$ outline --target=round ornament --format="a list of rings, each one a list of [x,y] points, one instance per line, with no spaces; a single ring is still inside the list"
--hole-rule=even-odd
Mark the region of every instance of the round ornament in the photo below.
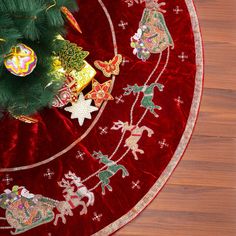
[[[62,88],[58,91],[58,93],[54,98],[52,104],[53,107],[62,107],[68,104],[72,99],[72,92],[70,88],[69,89],[68,85],[64,84]]]
[[[24,77],[32,73],[36,66],[37,62],[37,57],[34,51],[29,47],[24,44],[20,43],[13,47],[12,47],[10,52],[6,57],[4,61],[5,66],[9,72],[17,76]]]

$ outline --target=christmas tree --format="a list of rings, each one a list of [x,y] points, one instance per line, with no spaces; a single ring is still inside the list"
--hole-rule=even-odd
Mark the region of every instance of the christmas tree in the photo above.
[[[84,60],[88,55],[89,53],[85,51],[82,50],[82,48],[73,43],[71,43],[67,40],[56,40],[54,44],[54,49],[53,47],[56,56],[58,56],[60,61],[61,61],[62,66],[68,73],[75,69],[75,70],[79,71],[83,68],[84,64]]]
[[[61,48],[56,46],[58,35],[65,35],[65,22],[68,17],[62,9],[65,9],[72,12],[78,10],[78,8],[75,0],[1,0],[0,3],[0,108],[10,113],[14,116],[23,115],[30,115],[51,104],[53,98],[61,87],[65,79],[65,74],[58,72],[53,65],[53,55],[61,55],[63,60],[66,55],[60,52]],[[14,70],[22,64],[20,60],[25,55],[31,58],[30,65],[27,72],[21,70],[22,74],[17,74]],[[83,60],[88,54],[82,51],[80,47],[76,52],[81,56],[76,59],[81,69],[83,65]],[[73,64],[71,61],[67,66]]]

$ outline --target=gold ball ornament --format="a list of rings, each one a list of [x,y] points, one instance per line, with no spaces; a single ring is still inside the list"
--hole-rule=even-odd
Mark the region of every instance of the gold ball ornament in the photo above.
[[[24,77],[32,73],[35,68],[37,64],[37,57],[35,52],[29,47],[24,44],[20,43],[15,46],[11,48],[11,50],[9,54],[5,56],[4,63],[5,66],[7,70],[11,73],[16,76]]]

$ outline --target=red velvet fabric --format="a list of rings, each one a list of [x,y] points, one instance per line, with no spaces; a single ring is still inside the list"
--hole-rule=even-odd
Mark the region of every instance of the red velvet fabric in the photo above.
[[[142,124],[154,130],[154,134],[150,139],[145,132],[138,145],[146,152],[142,155],[138,154],[140,160],[135,161],[131,152],[119,163],[126,167],[129,173],[128,177],[122,179],[121,172],[111,178],[112,192],[107,191],[105,196],[101,195],[101,186],[94,190],[95,198],[95,205],[89,207],[86,215],[80,216],[80,208],[73,209],[74,216],[66,216],[67,221],[65,225],[61,222],[55,227],[52,222],[35,228],[24,233],[24,235],[41,235],[86,236],[91,235],[118,219],[131,210],[138,201],[144,196],[157,180],[171,159],[179,143],[188,119],[194,91],[196,69],[194,40],[190,17],[184,0],[178,0],[178,6],[184,11],[177,15],[172,11],[177,5],[176,1],[167,1],[165,8],[167,11],[164,15],[168,28],[174,41],[175,47],[170,53],[170,60],[166,70],[158,82],[165,86],[163,93],[155,89],[154,102],[162,107],[162,111],[158,111],[159,119],[148,112]],[[83,179],[95,172],[104,165],[98,163],[92,156],[93,151],[100,151],[109,156],[116,147],[121,135],[121,131],[111,130],[113,123],[120,120],[125,122],[129,120],[130,110],[135,99],[135,95],[123,96],[124,103],[117,103],[113,101],[109,101],[104,111],[96,124],[88,135],[71,150],[45,165],[26,170],[0,173],[0,193],[14,185],[24,186],[32,193],[58,200],[63,200],[62,189],[57,184],[69,170],[75,173]],[[70,120],[70,114],[62,109],[53,108],[41,111],[37,116],[39,123],[30,125],[5,116],[0,122],[0,168],[9,168],[30,165],[47,159],[63,150],[84,134],[95,118],[98,113],[93,113],[92,120],[87,120],[81,128],[76,120]],[[133,55],[130,45],[130,37],[136,33],[145,5],[135,3],[131,8],[122,0],[103,0],[110,14],[114,25],[117,38],[118,52],[130,62],[121,67],[120,75],[116,77],[114,88],[112,92],[113,97],[118,97],[124,93],[123,89],[129,84],[143,85],[158,60],[158,55],[152,55],[147,62],[143,62]],[[68,26],[68,38],[90,52],[88,62],[92,65],[95,60],[108,60],[113,58],[114,52],[109,24],[103,10],[97,0],[78,0],[80,10],[76,17],[83,32],[82,36]],[[145,110],[141,106],[136,106],[134,112],[134,120],[138,120]],[[95,176],[85,183],[87,187],[91,188],[100,180]],[[123,143],[112,160],[118,160],[125,150]],[[165,49],[160,66],[153,78],[158,75],[163,67],[167,53]],[[96,78],[100,83],[108,80],[97,70]],[[158,142],[164,139],[168,141],[169,147],[161,149]],[[132,187],[132,181],[140,180],[140,188],[137,192]],[[54,172],[52,179],[48,179],[44,175],[48,168]],[[102,217],[100,221],[93,221],[94,212],[101,213]],[[183,51],[188,55],[188,59],[183,63],[179,56]],[[85,152],[84,160],[75,158],[78,151]],[[118,26],[121,20],[129,23],[125,30]],[[14,180],[8,185],[3,181],[7,174]],[[108,134],[100,135],[100,127],[108,127]],[[174,99],[180,96],[184,103],[178,106]],[[1,230],[0,235],[10,235],[10,230]],[[0,217],[4,217],[5,210],[0,209]],[[0,226],[6,226],[8,222],[0,221]]]

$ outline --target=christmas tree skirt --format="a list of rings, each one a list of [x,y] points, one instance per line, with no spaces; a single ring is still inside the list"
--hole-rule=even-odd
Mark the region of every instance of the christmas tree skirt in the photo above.
[[[92,84],[81,93],[77,102],[65,108],[51,108],[45,109],[36,114],[37,123],[28,124],[7,116],[0,120],[0,233],[3,236],[12,234],[52,236],[67,235],[72,236],[110,235],[133,219],[151,202],[164,185],[179,162],[190,139],[197,117],[202,91],[203,69],[202,46],[197,17],[192,0],[166,1],[166,4],[155,4],[139,0],[78,0],[79,12],[75,17],[84,33],[80,35],[72,27],[68,29],[67,39],[77,44],[90,53],[86,60],[96,71]]]

